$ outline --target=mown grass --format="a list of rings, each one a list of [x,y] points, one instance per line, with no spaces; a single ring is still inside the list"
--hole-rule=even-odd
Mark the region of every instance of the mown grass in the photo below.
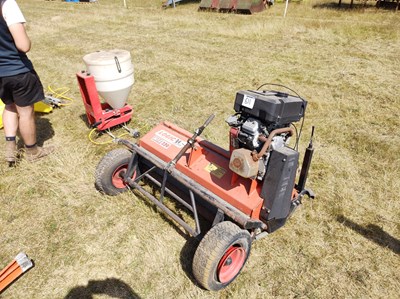
[[[72,104],[38,118],[40,143],[56,145],[57,153],[36,164],[21,163],[16,169],[0,165],[0,264],[4,266],[21,250],[35,260],[36,266],[1,295],[2,298],[83,298],[92,294],[94,298],[108,298],[107,294],[129,298],[397,298],[400,291],[399,275],[400,233],[398,192],[399,188],[400,117],[399,84],[400,14],[389,10],[376,10],[373,6],[337,9],[331,2],[311,1],[290,4],[287,17],[283,19],[284,3],[278,3],[270,9],[252,16],[204,13],[197,12],[198,3],[181,4],[175,9],[161,10],[159,1],[128,1],[128,9],[124,9],[122,1],[101,0],[96,4],[78,4],[53,1],[27,0],[19,3],[28,21],[28,31],[34,46],[29,54],[45,86],[69,88],[68,96],[76,100]],[[242,89],[253,89],[267,82],[284,84],[294,89],[309,101],[300,149],[304,151],[312,125],[316,125],[315,156],[308,184],[318,195],[314,202],[306,201],[285,227],[265,239],[255,242],[247,265],[233,285],[218,293],[207,292],[197,286],[191,274],[191,260],[196,243],[183,236],[180,229],[158,213],[142,198],[127,193],[113,198],[101,195],[94,188],[94,170],[100,158],[116,144],[97,146],[89,142],[83,106],[74,74],[84,68],[82,56],[95,50],[121,48],[130,51],[135,68],[135,82],[129,102],[136,110],[131,125],[145,132],[162,120],[169,120],[191,131],[213,112],[218,116],[204,133],[206,138],[223,147],[228,148],[226,117],[232,113],[235,91]]]

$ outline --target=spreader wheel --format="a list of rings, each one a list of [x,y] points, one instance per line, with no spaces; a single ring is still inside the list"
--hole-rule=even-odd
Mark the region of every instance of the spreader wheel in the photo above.
[[[95,185],[98,190],[108,195],[116,195],[127,190],[127,184],[123,180],[123,176],[127,170],[130,160],[134,157],[132,153],[128,150],[124,149],[116,149],[109,152],[102,158],[97,166],[95,174]],[[136,160],[134,171],[130,179],[135,179],[139,172]]]
[[[209,230],[201,241],[195,253],[192,266],[194,275],[197,281],[206,289],[214,291],[220,290],[228,285],[237,277],[244,265],[250,253],[251,245],[251,238],[249,232],[242,229],[232,222],[225,221],[217,224]]]

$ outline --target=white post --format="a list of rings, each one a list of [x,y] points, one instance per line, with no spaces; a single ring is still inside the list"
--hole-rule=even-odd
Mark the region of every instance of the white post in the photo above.
[[[284,14],[284,19],[286,17],[288,6],[288,1],[290,0],[286,0],[286,2]]]
[[[126,0],[124,0],[124,7],[127,8],[127,5]]]

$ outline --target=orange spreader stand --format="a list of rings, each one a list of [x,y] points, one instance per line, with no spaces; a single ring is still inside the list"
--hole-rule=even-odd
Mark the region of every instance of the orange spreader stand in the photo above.
[[[92,127],[96,127],[98,130],[103,131],[115,126],[128,122],[132,118],[133,109],[130,105],[126,104],[122,108],[118,109],[113,109],[110,105],[106,103],[102,103],[100,99],[96,88],[95,81],[93,76],[85,72],[81,72],[76,74],[82,98],[84,104],[89,125]]]

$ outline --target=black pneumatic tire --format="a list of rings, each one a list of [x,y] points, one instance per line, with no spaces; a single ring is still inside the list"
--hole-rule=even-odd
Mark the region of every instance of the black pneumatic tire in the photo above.
[[[107,153],[100,161],[96,168],[95,175],[95,187],[100,191],[108,195],[114,196],[127,190],[127,186],[120,175],[121,171],[126,171],[133,154],[129,150],[125,149],[116,149]],[[139,171],[137,165],[131,178],[134,179],[138,175]]]
[[[201,241],[194,255],[192,267],[194,276],[199,283],[205,288],[209,290],[216,291],[226,287],[237,277],[244,266],[250,253],[252,240],[248,231],[242,229],[232,222],[226,221],[217,224],[209,230]]]

